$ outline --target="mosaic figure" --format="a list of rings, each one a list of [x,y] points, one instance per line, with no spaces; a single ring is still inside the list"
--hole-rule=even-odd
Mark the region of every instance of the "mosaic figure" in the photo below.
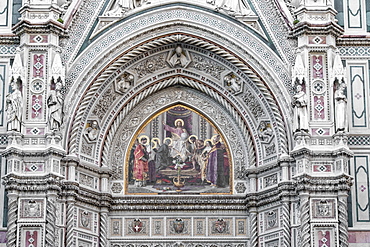
[[[149,193],[158,192],[171,193],[171,191],[177,191],[177,193],[206,193],[209,191],[214,191],[222,193],[230,193],[230,171],[229,152],[223,138],[218,131],[207,119],[187,107],[181,105],[177,105],[169,108],[153,117],[141,128],[140,132],[136,134],[132,143],[127,152],[128,162],[128,172],[126,168],[128,176],[128,193]],[[182,182],[181,189],[177,188],[177,184],[174,180]],[[197,137],[202,135],[202,140]]]
[[[147,137],[141,137],[140,142],[137,146],[134,153],[135,160],[134,161],[133,172],[133,176],[135,180],[135,186],[138,187],[146,186],[146,182],[148,179],[148,170],[149,172],[148,163],[149,155],[145,146],[148,141]]]

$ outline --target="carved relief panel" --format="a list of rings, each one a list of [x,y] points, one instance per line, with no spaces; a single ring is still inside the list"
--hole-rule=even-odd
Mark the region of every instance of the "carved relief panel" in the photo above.
[[[34,220],[36,219],[43,220],[45,215],[45,199],[25,198],[27,199],[20,199],[20,203],[19,218],[21,220],[25,220],[30,219]]]

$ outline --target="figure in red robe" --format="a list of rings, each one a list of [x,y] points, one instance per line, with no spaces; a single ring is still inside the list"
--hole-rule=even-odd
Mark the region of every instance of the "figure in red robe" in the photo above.
[[[135,161],[134,159],[133,175],[135,182],[135,186],[138,187],[142,187],[146,186],[146,183],[149,177],[148,176],[148,170],[149,172],[148,163],[149,155],[146,149],[145,145],[148,141],[146,137],[140,138],[140,142],[135,149],[134,153]]]

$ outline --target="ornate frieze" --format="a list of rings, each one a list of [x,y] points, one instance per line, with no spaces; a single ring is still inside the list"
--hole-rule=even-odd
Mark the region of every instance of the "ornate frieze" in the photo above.
[[[336,214],[336,210],[337,206],[336,201],[335,199],[329,199],[324,198],[320,199],[311,199],[312,211],[312,219],[315,220],[324,220],[322,219],[329,220],[335,220],[337,219]]]
[[[109,109],[113,102],[116,100],[117,96],[114,92],[114,90],[111,85],[111,87],[108,88],[100,98],[92,112],[92,113],[100,119],[103,119],[106,113],[107,113],[107,109]]]
[[[135,71],[138,76],[138,79],[140,79],[147,76],[148,75],[152,75],[159,70],[166,68],[168,66],[166,63],[166,55],[167,54],[163,53],[148,58],[133,67],[132,70]]]
[[[221,79],[221,73],[226,69],[222,65],[206,57],[201,55],[197,55],[193,54],[193,61],[190,65],[190,67],[209,75],[219,80]]]
[[[241,98],[247,106],[247,109],[251,112],[255,119],[259,119],[264,116],[265,116],[265,112],[262,107],[259,101],[250,90],[246,89],[244,93],[241,97]]]
[[[111,230],[110,235],[113,237],[121,237],[123,233],[123,230],[122,219],[118,218],[112,218],[110,222],[111,222],[111,226],[110,228]]]
[[[82,228],[88,230],[93,230],[92,228],[94,223],[93,222],[93,213],[88,211],[82,210],[81,209],[77,212],[79,212],[78,219],[79,217],[78,226],[80,228]]]
[[[196,236],[204,236],[206,232],[206,219],[202,218],[194,218],[194,224],[193,235]]]

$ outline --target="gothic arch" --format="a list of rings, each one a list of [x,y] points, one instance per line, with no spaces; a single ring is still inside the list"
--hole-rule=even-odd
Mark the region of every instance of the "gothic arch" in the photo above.
[[[124,172],[121,170],[126,163],[129,145],[135,135],[147,120],[159,112],[174,105],[183,105],[195,110],[210,120],[221,133],[230,150],[234,166],[234,172],[233,181],[246,181],[242,174],[238,174],[243,166],[254,165],[254,146],[251,137],[246,128],[243,124],[237,122],[237,118],[235,117],[235,113],[210,97],[205,96],[205,94],[193,89],[179,85],[187,83],[181,81],[186,79],[176,78],[172,80],[179,86],[175,87],[170,87],[151,94],[136,105],[126,111],[121,111],[107,136],[104,147],[103,154],[103,165],[108,165],[112,172],[112,181],[124,183]]]
[[[81,137],[83,125],[77,124],[81,120],[85,122],[88,116],[87,109],[89,105],[93,104],[96,99],[96,95],[101,95],[108,84],[112,83],[112,82],[117,75],[115,72],[120,70],[122,65],[123,66],[126,64],[131,64],[128,62],[124,63],[118,62],[112,65],[113,69],[108,68],[106,72],[99,78],[94,86],[96,90],[92,90],[86,94],[89,97],[84,97],[84,100],[78,110],[81,113],[77,113],[77,117],[74,119],[75,123],[74,130],[76,134],[70,135],[74,138],[77,134]],[[263,97],[262,100],[265,100],[265,105],[271,107],[271,109],[267,111],[269,116],[277,119],[277,125],[279,130],[277,131],[285,141],[282,141],[283,145],[286,141],[286,137],[284,123],[281,117],[281,113],[277,107],[277,105],[274,101],[269,92],[264,86],[260,79],[252,74],[253,72],[248,69],[246,69],[248,76],[247,78],[252,77],[252,80],[248,79],[250,84],[254,86],[256,91],[255,93],[256,97],[259,97],[258,94],[262,94],[268,97]],[[233,95],[227,93],[229,98],[234,101],[234,105],[238,105],[238,102]],[[217,90],[222,92],[227,90],[223,87],[218,86]],[[136,62],[146,56],[142,55],[141,56],[137,56],[135,62]],[[78,139],[71,139],[71,143],[73,146],[73,142],[78,142]],[[208,83],[207,86],[211,88],[215,86]],[[135,95],[139,87],[135,87],[134,90],[136,90]],[[158,47],[159,51],[164,48]],[[260,87],[262,92],[258,91]],[[282,151],[286,150],[286,146]],[[236,72],[238,69],[236,66]],[[241,108],[239,112],[242,112]]]
[[[280,119],[277,123],[283,139],[287,139],[286,131],[289,131],[289,124],[291,115],[288,111],[289,95],[285,88],[290,83],[277,78],[287,76],[287,72],[284,72],[284,66],[278,68],[282,71],[279,76],[276,72],[266,71],[262,63],[266,64],[265,58],[259,61],[253,56],[259,56],[256,52],[242,44],[220,39],[220,37],[214,33],[200,27],[195,27],[194,23],[182,23],[176,22],[176,23],[159,27],[160,23],[148,30],[143,29],[140,35],[141,40],[137,41],[138,37],[132,37],[130,46],[124,43],[128,40],[123,40],[112,42],[113,46],[105,52],[101,51],[100,59],[97,59],[94,65],[90,65],[89,69],[81,67],[81,62],[88,65],[94,57],[91,53],[100,44],[106,44],[106,42],[98,39],[81,54],[71,66],[71,70],[67,78],[67,85],[72,86],[67,96],[67,102],[71,102],[66,111],[75,111],[75,119],[68,124],[67,131],[71,133],[69,140],[69,149],[72,153],[76,151],[75,141],[78,130],[77,125],[83,114],[83,109],[87,106],[87,102],[98,90],[101,84],[112,75],[118,67],[157,47],[167,44],[177,42],[194,45],[206,50],[225,59],[238,68],[252,79],[263,95],[272,109],[273,114]],[[266,48],[266,56],[270,58],[275,56],[273,64],[278,61],[275,54],[261,41],[254,37],[254,45],[259,45]],[[200,36],[199,31],[205,32],[206,36],[214,38],[215,42],[211,42],[206,38]],[[152,32],[163,32],[162,36],[152,38]],[[287,151],[291,145],[283,141],[285,147],[282,151]],[[181,29],[187,32],[173,32],[173,29]],[[110,32],[118,31],[120,27],[117,27]],[[71,80],[75,80],[74,86],[71,85]],[[87,59],[89,53],[93,58]],[[109,37],[108,33],[105,37]],[[87,84],[84,82],[91,82]]]
[[[113,125],[113,129],[117,125],[116,120],[118,112],[122,110],[126,110],[130,107],[156,91],[178,82],[170,79],[179,74],[183,74],[178,78],[189,78],[181,81],[188,86],[199,90],[216,99],[227,108],[235,108],[236,113],[235,117],[240,123],[245,122],[244,124],[250,128],[251,135],[257,147],[253,150],[249,150],[250,157],[255,157],[258,159],[248,163],[254,167],[258,161],[261,165],[263,159],[261,143],[258,139],[258,124],[260,120],[265,118],[258,119],[251,113],[251,109],[244,105],[219,82],[215,83],[215,78],[205,75],[203,79],[194,77],[196,70],[191,71],[187,70],[181,70],[175,73],[174,69],[170,68],[162,72],[157,76],[159,81],[145,78],[137,81],[130,92],[123,96],[119,96],[120,102],[115,101],[115,106],[108,118],[104,119],[104,115],[99,116],[99,119],[103,119],[101,132],[102,140],[98,141],[95,149],[94,160],[92,163],[102,161],[102,166],[107,165],[101,154],[104,153],[102,143],[109,146],[110,137],[106,135]],[[115,69],[108,69],[108,77],[102,76],[103,80],[98,81],[99,89],[88,94],[92,97],[85,97],[86,102],[81,104],[79,118],[74,119],[77,122],[86,122],[93,111],[94,104],[96,105],[100,98],[104,97],[113,98],[110,96],[104,96],[107,92],[111,93],[113,89],[109,89],[118,76],[130,66],[132,67],[149,57],[153,56],[157,53],[172,49],[179,43],[170,44],[165,47],[162,46],[151,50],[150,54],[137,56],[134,62],[127,62],[111,66]],[[274,123],[274,128],[276,131],[276,136],[275,140],[277,149],[276,153],[284,152],[285,130],[279,127],[284,124],[279,114],[276,110],[276,106],[269,108],[269,100],[262,98],[259,89],[255,84],[263,85],[256,76],[252,80],[245,76],[245,89],[248,90],[249,100],[255,99],[254,107],[259,104],[259,111],[264,111],[267,119]],[[74,145],[80,146],[83,133],[84,125],[76,124],[75,127]],[[215,57],[215,61],[221,62],[220,58]],[[170,75],[168,79],[160,75]],[[235,73],[239,70],[236,66]],[[109,112],[105,108],[104,113]],[[256,100],[259,96],[261,101]],[[275,125],[275,118],[278,124]],[[193,47],[199,50],[201,48]],[[271,150],[276,148],[270,147]],[[112,100],[109,104],[113,104]],[[252,155],[255,151],[256,155]],[[279,144],[283,143],[282,147]]]

